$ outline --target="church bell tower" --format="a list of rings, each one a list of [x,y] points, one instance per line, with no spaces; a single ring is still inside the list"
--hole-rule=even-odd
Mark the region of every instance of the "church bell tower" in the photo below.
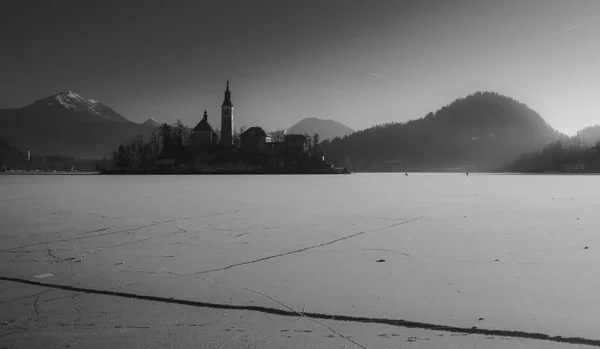
[[[221,134],[221,145],[224,147],[230,147],[233,145],[234,127],[233,110],[234,112],[233,104],[231,100],[231,92],[229,88],[229,80],[227,80],[227,84],[226,89],[224,95],[224,100],[222,105]]]

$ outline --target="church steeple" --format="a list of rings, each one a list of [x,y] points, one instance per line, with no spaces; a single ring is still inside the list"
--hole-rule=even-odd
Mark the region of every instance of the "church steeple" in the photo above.
[[[234,110],[233,104],[231,100],[231,92],[229,88],[229,80],[228,78],[226,87],[224,100],[221,109],[221,145],[228,148],[233,145],[234,131],[234,118],[233,114]]]
[[[233,105],[231,99],[231,92],[229,88],[229,79],[227,79],[227,83],[226,88],[224,95],[224,100],[222,106],[228,106],[232,107]]]

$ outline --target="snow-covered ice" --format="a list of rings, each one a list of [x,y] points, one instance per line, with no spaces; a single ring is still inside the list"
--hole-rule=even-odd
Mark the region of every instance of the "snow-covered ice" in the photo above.
[[[596,331],[600,322],[600,244],[598,210],[600,200],[594,190],[600,177],[592,176],[571,176],[424,174],[361,174],[338,176],[0,176],[0,276],[34,280],[58,284],[223,304],[247,305],[354,316],[401,319],[443,325],[520,331],[600,339]],[[53,275],[39,280],[34,276]]]

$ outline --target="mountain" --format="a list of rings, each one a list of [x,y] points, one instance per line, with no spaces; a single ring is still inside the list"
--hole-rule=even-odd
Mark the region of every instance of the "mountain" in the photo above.
[[[505,165],[524,153],[544,146],[561,137],[539,114],[516,100],[493,92],[477,92],[464,98],[460,98],[435,112],[431,112],[422,118],[402,123],[394,123],[377,126],[354,133],[347,137],[322,143],[321,148],[327,157],[335,163],[355,170],[374,171],[490,171]]]
[[[308,134],[312,137],[315,133],[319,134],[321,140],[329,139],[333,139],[337,137],[343,137],[354,132],[354,130],[339,122],[332,120],[326,120],[315,118],[305,118],[300,121],[286,130],[286,134]]]
[[[146,125],[155,128],[160,126],[162,124],[152,117],[150,117],[150,118],[141,124]]]
[[[31,149],[33,154],[59,154],[79,157],[96,158],[108,156],[122,143],[126,142],[137,134],[148,134],[154,128],[149,125],[134,123],[101,102],[83,97],[70,91],[56,94],[34,102],[24,108],[0,110],[0,137],[6,140],[10,144],[20,149]]]

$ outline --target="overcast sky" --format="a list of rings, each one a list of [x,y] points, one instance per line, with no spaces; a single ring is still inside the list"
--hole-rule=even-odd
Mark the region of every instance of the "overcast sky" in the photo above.
[[[518,99],[537,111],[558,130],[571,134],[588,125],[600,123],[600,1],[557,0],[377,1],[340,0],[140,1],[23,1],[5,0],[0,15],[0,108],[20,107],[52,94],[69,90],[103,102],[133,121],[142,121],[151,116],[161,121],[173,121],[179,118],[194,126],[207,108],[212,126],[220,127],[220,110],[226,78],[230,77],[237,126],[262,126],[268,130],[288,127],[305,117],[335,119],[357,130],[377,124],[418,118],[470,93],[478,91],[494,91]]]

